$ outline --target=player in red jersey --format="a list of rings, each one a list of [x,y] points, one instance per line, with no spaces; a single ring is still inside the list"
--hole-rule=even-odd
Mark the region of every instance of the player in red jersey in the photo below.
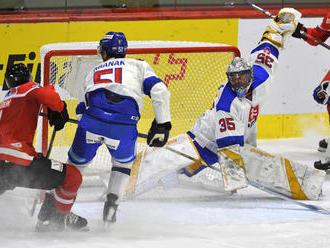
[[[38,115],[42,105],[48,106],[48,118],[50,123],[57,131],[62,129],[69,118],[67,111],[65,102],[60,99],[60,97],[52,85],[42,87],[37,83],[32,81],[32,77],[28,69],[23,63],[11,66],[5,76],[5,81],[9,89],[0,106],[0,191],[12,190],[16,187],[21,187],[46,190],[50,190],[51,193],[46,193],[46,197],[38,215],[37,231],[61,231],[66,228],[79,230],[86,227],[87,220],[70,212],[78,189],[81,185],[82,179],[80,172],[74,166],[49,159],[36,152],[33,144],[33,140],[37,125]]]
[[[316,46],[324,42],[329,38],[330,34],[330,10],[324,17],[321,25],[313,28],[307,28],[302,25],[298,23],[296,31],[291,35],[297,38],[301,38],[311,45]],[[326,91],[327,89],[323,87],[330,88],[330,84],[325,83],[330,81],[330,72],[329,70],[321,82],[321,83],[314,91],[314,98],[318,103],[327,105],[327,108],[329,116],[329,124],[330,122],[330,103],[326,101],[324,97],[321,93],[322,90]],[[319,146],[318,150],[322,152],[326,152],[330,161],[330,149],[329,145],[330,137],[323,139],[319,142]]]
[[[327,105],[327,108],[329,116],[329,125],[330,123],[330,71],[329,69],[327,73],[325,76],[322,80],[320,84],[314,89],[314,91],[313,95],[314,99],[317,103]],[[324,139],[319,142],[319,151],[327,153],[326,154],[326,162],[330,162],[330,144],[329,146],[330,137]]]

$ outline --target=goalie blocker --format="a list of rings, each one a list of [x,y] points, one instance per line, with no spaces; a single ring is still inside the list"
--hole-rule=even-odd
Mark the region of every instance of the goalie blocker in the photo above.
[[[219,183],[219,191],[232,191],[243,188],[248,186],[248,181],[253,181],[282,193],[290,198],[302,200],[315,200],[319,199],[326,173],[323,171],[315,169],[280,156],[276,156],[265,152],[251,145],[242,146],[233,146],[222,149],[218,151],[218,161],[210,166],[221,168],[222,174],[217,179],[222,183]],[[207,168],[204,164],[192,160],[163,148],[147,148],[139,154],[133,170],[137,171],[137,175],[132,176],[128,192],[132,193],[141,192],[142,185],[148,185],[150,181],[165,182],[163,179],[174,172],[179,174],[183,172],[188,176],[194,177],[198,173]],[[213,154],[209,149],[197,147],[195,145],[188,135],[181,135],[170,139],[167,146],[172,148],[198,160],[202,161],[199,154],[207,152]]]

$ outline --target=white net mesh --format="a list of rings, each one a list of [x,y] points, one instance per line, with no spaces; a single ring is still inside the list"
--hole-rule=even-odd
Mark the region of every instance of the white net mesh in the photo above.
[[[151,41],[147,42],[141,41],[128,43],[129,48],[127,57],[142,59],[149,63],[153,68],[156,74],[164,81],[171,93],[171,112],[172,124],[171,137],[187,132],[192,126],[199,116],[203,114],[205,110],[210,108],[219,86],[226,81],[226,68],[235,55],[239,56],[239,52],[237,48],[219,44],[190,42],[169,42]],[[97,55],[83,55],[87,54],[96,54],[97,42],[63,43],[46,45],[41,48],[42,68],[42,79],[45,84],[53,84],[67,104],[70,117],[75,119],[75,109],[78,102],[77,95],[78,86],[84,79],[91,68],[102,61]],[[50,157],[62,161],[67,161],[67,153],[75,134],[76,124],[67,123],[64,129],[58,132],[55,139]],[[108,174],[111,167],[110,156],[105,147],[101,147],[86,173],[93,174]],[[148,97],[144,97],[144,106],[138,126],[139,133],[147,133],[154,118],[151,102]],[[218,175],[214,176],[214,171],[208,173],[207,169],[199,176],[203,179],[193,178],[194,181],[208,181],[204,184],[212,184]],[[51,130],[47,131],[43,125],[44,132],[38,139],[44,143],[42,147],[47,147],[47,143],[51,135]],[[145,145],[145,140],[138,139],[138,151],[142,150]]]

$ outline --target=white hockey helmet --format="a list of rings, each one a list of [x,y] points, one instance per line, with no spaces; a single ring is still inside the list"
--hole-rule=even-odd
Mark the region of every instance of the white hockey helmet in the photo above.
[[[233,91],[237,94],[237,97],[241,98],[245,96],[248,91],[250,86],[254,79],[253,66],[244,59],[239,57],[235,57],[229,65],[226,72],[228,79]]]

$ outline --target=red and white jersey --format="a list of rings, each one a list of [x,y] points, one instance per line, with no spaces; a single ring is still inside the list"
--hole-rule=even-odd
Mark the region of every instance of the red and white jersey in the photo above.
[[[3,100],[0,105],[0,159],[22,165],[28,166],[36,155],[36,152],[33,145],[33,141],[37,125],[38,115],[42,104],[55,111],[62,111],[64,106],[64,105],[59,96],[52,85],[42,87],[37,83],[33,82],[29,82],[11,89],[10,89]]]
[[[314,28],[307,28],[307,33],[310,37],[312,39],[308,39],[305,41],[314,46],[318,45],[317,43],[312,40],[316,40],[320,42],[324,42],[329,38],[330,34],[330,11],[328,11],[326,15],[325,15],[321,24],[321,25]]]

